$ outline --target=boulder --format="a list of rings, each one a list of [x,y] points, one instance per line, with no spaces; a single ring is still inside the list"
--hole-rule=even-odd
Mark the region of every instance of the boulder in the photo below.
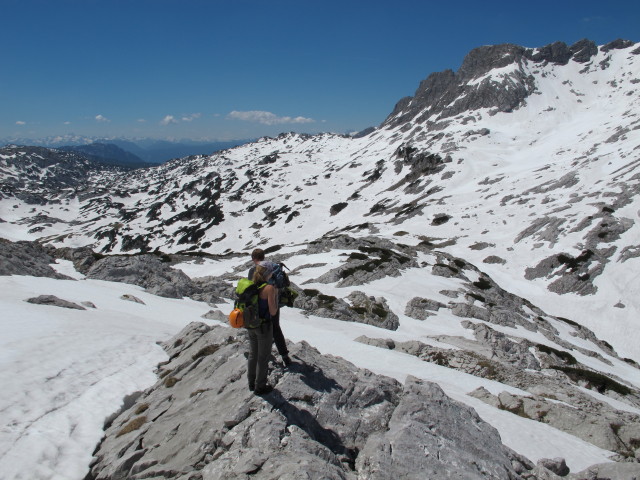
[[[49,254],[55,257],[71,261],[77,271],[83,274],[86,274],[88,270],[102,255],[95,253],[91,248],[87,247],[71,248],[67,247],[57,248],[47,245],[45,248]]]
[[[511,462],[502,445],[497,431],[488,425],[470,408],[448,398],[437,384],[423,381],[410,376],[406,380],[400,402],[394,411],[386,431],[373,433],[368,439],[358,457],[356,465],[359,478],[381,480],[397,478],[410,479],[505,478],[513,478],[515,473],[512,469]]]
[[[565,476],[569,474],[570,470],[566,463],[565,459],[558,457],[559,458],[547,459],[546,458],[538,460],[538,465],[542,465],[543,467],[557,475],[561,476]]]
[[[58,279],[70,279],[70,278],[55,271],[51,266],[56,261],[39,243],[23,241],[16,242],[0,239],[0,276],[13,275],[19,275],[41,277],[46,277]]]
[[[79,310],[86,310],[84,307],[72,302],[65,300],[59,298],[53,295],[40,295],[40,296],[27,299],[26,302],[34,304],[42,305],[46,305]]]
[[[386,300],[382,297],[374,297],[368,296],[362,292],[354,291],[346,297],[352,303],[352,308],[356,314],[356,321],[367,324],[390,330],[397,330],[399,326],[399,320],[397,315],[391,311],[387,304]]]
[[[109,256],[96,261],[88,270],[86,274],[87,278],[127,283],[144,287],[149,293],[170,298],[181,298],[195,293],[197,289],[189,277],[181,271],[172,268],[160,260],[157,256],[150,254],[132,256]]]
[[[122,300],[129,301],[140,304],[145,305],[145,302],[137,297],[133,295],[129,294],[124,294],[119,298]]]
[[[405,315],[418,320],[425,320],[430,316],[436,315],[436,312],[441,308],[446,308],[447,306],[440,302],[425,298],[415,297],[409,301],[405,309]]]
[[[399,325],[398,315],[391,311],[383,297],[370,297],[356,290],[345,298],[349,302],[331,295],[326,295],[315,289],[295,289],[299,294],[295,301],[294,306],[303,310],[308,314],[321,317],[332,318],[344,321],[363,323],[395,331]]]

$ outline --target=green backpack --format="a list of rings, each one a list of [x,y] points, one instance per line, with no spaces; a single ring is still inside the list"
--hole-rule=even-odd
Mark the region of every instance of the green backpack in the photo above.
[[[242,327],[247,328],[257,328],[265,322],[265,319],[260,318],[258,314],[258,299],[259,291],[264,285],[259,286],[248,279],[244,278],[239,280],[236,289],[236,299],[234,303],[234,309],[230,318],[231,325],[236,328]]]
[[[294,300],[298,297],[298,292],[290,287],[286,287],[280,290],[279,302],[280,306],[294,307]]]

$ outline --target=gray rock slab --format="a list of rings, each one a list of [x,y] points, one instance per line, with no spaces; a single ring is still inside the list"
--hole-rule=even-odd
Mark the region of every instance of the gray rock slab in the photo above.
[[[109,256],[96,261],[88,270],[86,274],[87,278],[128,283],[144,287],[149,293],[170,298],[181,298],[193,294],[197,289],[189,277],[181,271],[172,268],[160,260],[156,255],[149,255],[125,256]]]
[[[601,480],[605,479],[616,480],[635,480],[640,479],[640,463],[605,463],[595,465],[575,474],[570,474],[563,478],[570,480]]]
[[[247,389],[245,354],[248,340],[245,331],[193,322],[178,335],[163,345],[170,358],[158,367],[158,382],[143,393],[111,422],[95,454],[88,480],[162,478],[214,480],[245,478],[274,480],[306,478],[353,480],[360,478],[519,478],[511,466],[512,452],[502,445],[497,431],[480,419],[473,410],[448,398],[437,385],[410,377],[404,386],[395,380],[358,368],[341,358],[322,354],[304,342],[288,345],[294,364],[284,371],[279,363],[271,362],[269,380],[276,390],[259,398]],[[435,471],[442,477],[424,475]]]
[[[50,265],[56,262],[53,257],[47,253],[43,247],[36,242],[28,242],[24,241],[16,242],[0,239],[0,276],[11,275],[20,275],[61,279],[70,279],[70,278],[55,271]]]
[[[515,478],[509,457],[502,446],[498,432],[481,420],[474,410],[448,398],[437,384],[422,381],[410,376],[405,383],[402,397],[392,416],[386,431],[375,433],[369,437],[357,460],[358,477],[374,480],[397,478],[408,479],[422,479],[429,478],[446,479]]]
[[[40,296],[27,299],[26,302],[39,305],[46,305],[79,310],[87,310],[84,307],[72,302],[65,300],[59,298],[53,295],[40,295]]]

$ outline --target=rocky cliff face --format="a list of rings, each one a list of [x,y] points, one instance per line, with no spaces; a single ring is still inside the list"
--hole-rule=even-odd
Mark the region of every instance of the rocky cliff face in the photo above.
[[[538,66],[547,64],[566,65],[571,61],[582,64],[587,63],[600,51],[594,42],[584,39],[571,46],[559,42],[537,49],[531,49],[511,44],[485,46],[474,49],[465,58],[459,70],[455,73],[450,70],[431,74],[428,78],[421,82],[414,96],[401,99],[383,124],[384,127],[394,127],[428,123],[432,128],[443,129],[445,124],[444,120],[463,113],[487,108],[494,115],[499,112],[510,112],[522,106],[528,97],[536,92],[538,87],[532,72]],[[629,47],[633,43],[617,40],[601,47],[603,51]],[[499,78],[491,77],[491,72],[500,72]]]

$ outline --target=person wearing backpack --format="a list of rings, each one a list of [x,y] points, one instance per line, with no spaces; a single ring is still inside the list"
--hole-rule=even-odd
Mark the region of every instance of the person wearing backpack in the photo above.
[[[279,308],[277,313],[271,320],[273,331],[273,340],[285,366],[289,366],[292,362],[289,356],[285,338],[280,326],[280,312]],[[268,265],[272,262],[265,262],[265,254],[264,250],[258,248],[252,251],[251,258],[254,264],[249,271],[248,276],[249,280],[253,278],[254,272],[257,266],[263,264]]]
[[[247,328],[250,344],[247,373],[249,388],[257,395],[267,394],[273,390],[272,386],[267,384],[268,366],[273,340],[273,320],[278,314],[278,289],[267,283],[270,274],[265,267],[257,265],[253,274],[252,282],[259,286],[258,295],[258,317],[263,321],[256,328]]]

